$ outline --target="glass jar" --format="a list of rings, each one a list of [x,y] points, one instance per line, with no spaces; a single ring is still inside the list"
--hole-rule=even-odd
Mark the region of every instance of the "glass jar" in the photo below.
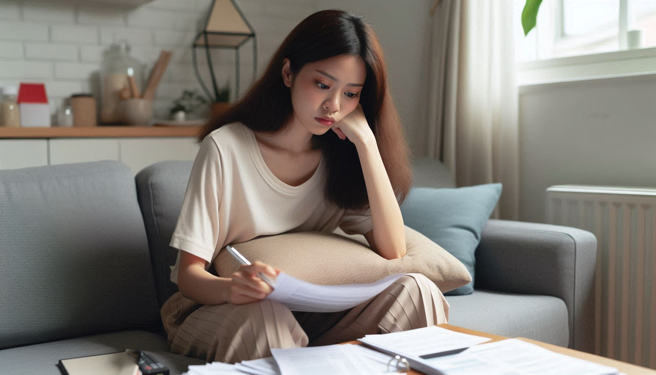
[[[3,94],[0,98],[0,126],[11,127],[20,127],[20,114],[18,105],[16,102],[18,91],[18,87],[12,86],[14,87],[5,87],[3,90]]]
[[[58,111],[57,118],[57,125],[60,127],[72,127],[74,124],[74,116],[72,107],[68,104],[64,104]]]
[[[121,115],[119,108],[120,99],[119,94],[122,89],[129,86],[128,77],[128,70],[130,69],[140,90],[143,88],[143,64],[129,54],[131,49],[127,42],[119,42],[111,45],[109,49],[104,53],[100,71],[101,103],[100,119],[102,123],[109,124],[119,124],[121,121]]]

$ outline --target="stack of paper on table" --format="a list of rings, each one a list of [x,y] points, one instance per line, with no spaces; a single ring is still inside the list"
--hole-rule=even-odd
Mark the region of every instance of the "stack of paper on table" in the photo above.
[[[289,375],[302,374],[379,374],[386,373],[388,363],[393,356],[358,345],[352,345],[346,344],[304,348],[272,349],[273,358],[267,358],[251,361],[245,361],[232,365],[217,363],[210,364],[203,366],[189,366],[189,375],[219,374]],[[403,345],[403,349],[412,352],[419,349],[423,352],[432,353],[460,347],[473,345],[490,339],[455,332],[436,327],[430,327],[397,333],[365,336],[375,341],[392,342]],[[392,364],[391,369],[396,370],[396,365]]]
[[[359,341],[390,354],[398,354],[406,358],[414,368],[427,374],[468,375],[480,374],[493,375],[517,375],[521,374],[544,375],[610,375],[619,374],[617,369],[553,352],[539,346],[516,339],[509,339],[483,345],[475,345],[490,340],[483,337],[468,335],[437,327],[430,327],[402,332],[378,335],[367,335]],[[460,353],[446,356],[432,356],[431,354],[458,348],[470,347]]]
[[[442,374],[441,370],[427,362],[429,358],[434,357],[444,353],[458,349],[465,349],[470,347],[491,340],[488,338],[471,335],[453,331],[435,326],[393,333],[368,335],[358,341],[392,356],[398,355],[406,359],[410,364],[412,368],[423,372],[427,374]]]
[[[501,341],[472,347],[458,355],[436,358],[428,360],[429,363],[447,374],[469,375],[485,373],[491,375],[517,375],[521,374],[544,375],[558,374],[563,375],[611,375],[620,374],[618,369],[553,352],[539,346],[516,339],[507,339]]]
[[[386,373],[390,355],[398,354],[406,358],[414,369],[427,374],[466,375],[482,374],[491,375],[518,375],[522,374],[543,375],[613,375],[620,374],[617,369],[553,352],[536,345],[515,339],[508,339],[497,342],[478,345],[491,339],[461,333],[433,326],[409,331],[376,335],[368,335],[360,341],[387,354],[376,351],[357,345],[335,345],[319,347],[283,349],[272,349],[273,358],[267,358],[243,362],[233,365],[214,363],[203,366],[189,366],[189,375],[221,374],[284,375],[309,374],[379,374]],[[443,356],[436,355],[456,348],[468,348],[458,354]]]
[[[435,326],[393,333],[366,335],[364,338],[357,340],[377,349],[395,355],[397,354],[406,357],[416,357],[427,356],[452,350],[462,348],[466,348],[491,340],[488,338],[461,333]]]
[[[366,348],[362,346],[346,344],[347,345],[333,345],[320,347],[281,349],[272,349],[273,357],[241,362],[233,365],[215,362],[208,365],[190,366],[186,375],[207,375],[222,374],[283,375],[309,374],[318,375],[351,374],[355,375],[366,374],[382,374],[386,373],[389,356]]]

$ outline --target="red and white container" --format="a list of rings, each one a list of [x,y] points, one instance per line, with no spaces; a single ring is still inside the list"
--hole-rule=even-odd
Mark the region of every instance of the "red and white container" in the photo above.
[[[50,108],[48,101],[44,84],[34,83],[21,83],[20,86],[17,101],[20,111],[20,119],[22,127],[51,127],[51,119]]]

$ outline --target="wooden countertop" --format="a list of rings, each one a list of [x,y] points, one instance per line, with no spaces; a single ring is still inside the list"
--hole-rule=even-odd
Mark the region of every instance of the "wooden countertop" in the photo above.
[[[202,126],[106,126],[84,127],[58,127],[0,127],[0,139],[16,139],[59,138],[112,138],[135,137],[195,137],[199,132]]]

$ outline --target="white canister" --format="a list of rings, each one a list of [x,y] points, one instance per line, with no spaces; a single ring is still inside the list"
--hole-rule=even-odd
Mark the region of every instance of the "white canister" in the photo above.
[[[629,30],[627,33],[627,45],[628,49],[637,49],[642,48],[642,30],[638,29],[634,30]]]

